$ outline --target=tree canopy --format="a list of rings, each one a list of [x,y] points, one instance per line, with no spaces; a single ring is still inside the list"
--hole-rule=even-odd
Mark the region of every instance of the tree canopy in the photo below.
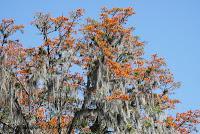
[[[188,111],[181,113],[177,113],[175,117],[167,116],[166,111],[171,109],[175,109],[175,104],[181,102],[171,97],[175,89],[179,87],[180,83],[175,81],[173,75],[167,67],[165,60],[154,53],[149,59],[144,59],[144,48],[145,42],[141,41],[138,36],[134,34],[134,28],[125,26],[129,17],[135,14],[133,8],[111,8],[113,9],[102,8],[99,19],[95,20],[91,18],[86,18],[85,23],[81,23],[84,9],[78,9],[72,12],[67,16],[52,17],[50,14],[37,13],[31,24],[35,27],[42,37],[42,44],[36,47],[30,48],[23,47],[19,40],[14,39],[13,34],[19,31],[23,32],[24,25],[16,25],[13,19],[3,19],[0,23],[0,129],[0,133],[29,134],[66,134],[80,133],[101,134],[107,133],[126,134],[147,134],[151,133],[160,134],[170,134],[181,133],[186,134],[196,130],[195,128],[196,124],[200,123],[200,110]]]

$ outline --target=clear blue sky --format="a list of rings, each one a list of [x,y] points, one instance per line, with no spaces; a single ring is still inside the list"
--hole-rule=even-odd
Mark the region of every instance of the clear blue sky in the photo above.
[[[110,7],[126,7],[130,6],[135,8],[137,14],[129,19],[129,25],[136,27],[136,34],[140,36],[142,40],[148,42],[145,49],[148,55],[152,53],[157,53],[161,56],[165,57],[169,66],[177,80],[182,82],[182,87],[176,91],[176,97],[182,101],[182,104],[177,106],[179,112],[191,109],[200,109],[200,90],[199,86],[200,82],[200,16],[200,0],[0,0],[0,19],[5,18],[14,18],[17,23],[24,24],[26,27],[24,36],[20,35],[19,37],[27,47],[40,45],[38,43],[39,37],[36,31],[29,24],[36,12],[48,12],[55,16],[65,14],[74,9],[79,8],[84,8],[86,11],[86,16],[90,16],[96,19],[101,7],[105,6]]]

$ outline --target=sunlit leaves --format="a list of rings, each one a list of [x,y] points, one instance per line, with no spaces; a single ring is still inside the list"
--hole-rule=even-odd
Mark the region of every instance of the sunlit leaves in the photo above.
[[[173,128],[178,130],[181,133],[186,134],[190,133],[194,128],[195,130],[195,125],[199,123],[200,121],[200,111],[198,110],[194,110],[196,111],[189,110],[189,111],[182,113],[177,113],[176,117],[172,117],[172,116],[167,117],[166,122],[165,121],[166,126],[170,127],[174,127]]]
[[[23,30],[24,26],[22,25],[16,25],[14,24],[14,20],[12,19],[3,19],[0,24],[0,42],[2,47],[3,45],[8,43],[9,39],[8,41],[9,36],[13,35],[15,32],[19,31],[23,32]]]
[[[120,91],[116,91],[110,96],[106,97],[106,100],[110,101],[114,100],[118,100],[127,101],[130,99],[129,95],[125,94]]]
[[[0,73],[0,89],[4,96],[1,101],[2,109],[6,103],[5,109],[9,107],[10,112],[6,117],[10,116],[17,121],[13,115],[13,105],[14,101],[20,104],[17,110],[21,111],[20,115],[24,114],[25,118],[32,120],[27,120],[28,124],[33,126],[32,128],[44,133],[72,133],[76,130],[85,133],[91,133],[99,131],[103,133],[111,126],[117,133],[125,133],[133,131],[137,133],[150,131],[153,126],[156,130],[156,125],[160,124],[160,130],[167,128],[185,133],[190,132],[194,125],[199,124],[199,111],[190,111],[178,114],[174,117],[170,116],[165,118],[161,115],[167,110],[174,109],[179,100],[175,99],[170,99],[174,89],[180,86],[175,81],[173,75],[166,65],[165,60],[156,54],[152,55],[150,59],[144,58],[144,47],[145,43],[138,38],[138,36],[133,35],[134,29],[126,25],[129,16],[136,14],[132,8],[115,8],[111,9],[103,8],[100,14],[99,20],[87,19],[84,25],[80,24],[80,18],[83,14],[83,9],[78,9],[66,16],[53,17],[49,14],[37,13],[32,23],[38,30],[42,37],[42,42],[38,47],[28,48],[24,48],[19,41],[8,38],[17,31],[22,30],[23,26],[14,24],[14,20],[10,19],[4,19],[0,24],[0,38],[1,42],[0,53],[0,60],[1,64]],[[25,122],[21,121],[16,123],[18,125]],[[2,115],[0,117],[4,118],[6,116]],[[158,119],[163,118],[163,120]]]

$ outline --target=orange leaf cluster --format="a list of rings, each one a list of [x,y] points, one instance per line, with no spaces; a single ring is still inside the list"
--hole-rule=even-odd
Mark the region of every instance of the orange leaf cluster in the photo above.
[[[112,94],[114,95],[108,96],[107,95],[106,100],[110,101],[115,100],[119,100],[126,101],[130,100],[130,96],[126,94],[122,93],[124,92],[118,91],[116,91]]]
[[[20,70],[16,72],[19,74],[24,75],[29,74],[29,70]]]
[[[171,99],[167,96],[169,95],[159,95],[162,97],[160,98],[162,103],[161,106],[161,108],[162,110],[170,108],[174,109],[175,108],[175,104],[178,103],[180,103],[180,101],[176,99]]]
[[[170,116],[166,118],[166,126],[169,127],[173,127],[174,128],[178,126],[176,125],[178,124],[174,123],[174,118],[171,116]]]
[[[29,99],[27,93],[22,91],[20,92],[19,92],[16,94],[20,97],[18,98],[19,104],[24,105],[26,105],[27,107],[28,103],[29,100],[27,99]]]
[[[34,124],[37,125],[43,129],[53,129],[54,132],[55,128],[57,131],[58,125],[58,118],[59,117],[55,116],[53,117],[48,121],[42,120]],[[61,119],[61,127],[63,128],[67,126],[68,126],[68,125],[71,121],[73,118],[73,117],[66,115],[62,115],[60,119]],[[56,131],[55,131],[56,133],[58,132]]]
[[[197,110],[193,111],[189,110],[189,111],[182,113],[178,113],[175,118],[171,116],[167,117],[165,124],[166,126],[171,127],[172,127],[180,132],[180,133],[185,134],[189,134],[192,128],[193,127],[197,124],[200,123],[200,110]]]
[[[43,107],[39,107],[36,112],[36,117],[42,120],[46,117],[45,112],[45,108]]]
[[[7,46],[3,47],[3,49],[2,49],[4,54],[6,55],[6,58],[4,62],[4,65],[8,66],[19,65],[19,63],[22,63],[25,59],[27,55],[26,51],[23,47],[22,49],[22,45],[18,43],[12,42],[8,42]]]
[[[56,24],[57,24],[57,25],[69,20],[68,18],[63,16],[61,16],[54,18],[50,18],[50,20]]]
[[[76,98],[80,91],[84,91],[84,95],[92,95],[89,99],[94,97],[99,92],[96,85],[96,80],[102,75],[103,82],[106,73],[106,82],[108,77],[108,81],[115,82],[116,86],[120,88],[118,80],[123,80],[126,91],[116,90],[112,92],[110,96],[103,98],[108,101],[129,101],[136,92],[146,95],[149,100],[149,94],[154,95],[153,89],[174,89],[174,81],[173,76],[168,69],[164,68],[166,64],[163,58],[159,58],[155,53],[150,60],[144,60],[142,56],[144,53],[144,42],[139,41],[138,37],[132,35],[133,28],[125,28],[127,18],[135,13],[132,8],[114,8],[110,10],[103,7],[99,21],[95,21],[91,19],[87,19],[87,24],[80,30],[83,34],[83,37],[78,38],[75,36],[79,32],[75,26],[78,22],[79,18],[83,13],[82,8],[72,12],[70,17],[66,17],[62,16],[54,18],[47,15],[39,16],[34,23],[40,32],[44,37],[45,41],[38,47],[30,49],[24,49],[18,41],[9,40],[8,37],[15,32],[24,28],[24,25],[14,25],[14,19],[4,19],[0,24],[0,37],[2,45],[0,48],[0,53],[2,55],[2,68],[8,69],[11,74],[12,78],[17,80],[21,85],[16,85],[18,100],[23,112],[30,108],[30,113],[32,113],[35,120],[34,124],[47,131],[51,129],[51,133],[58,133],[59,124],[63,128],[67,128],[74,117],[67,115],[61,115],[64,113],[73,114],[80,105],[87,106],[86,102],[80,98]],[[188,112],[177,114],[175,118],[171,116],[167,117],[165,121],[154,121],[156,123],[172,127],[182,133],[187,133],[192,125],[199,123],[200,111],[188,111]],[[179,100],[169,98],[168,92],[172,90],[168,90],[167,93],[156,94],[155,101],[158,101],[155,111],[160,112],[170,108],[174,108],[176,103],[179,103]],[[84,68],[83,75],[86,74],[87,80],[78,73],[70,73],[74,71],[71,67],[75,64]],[[83,128],[79,127],[79,129],[86,133],[92,130],[87,126]],[[27,92],[22,92],[21,87],[30,89],[30,97]],[[48,114],[49,110],[47,107],[56,112],[52,118],[52,113]],[[49,37],[51,33],[59,36],[54,38]],[[145,117],[143,121],[151,121],[149,117]],[[98,73],[98,69],[102,69],[102,73]],[[32,90],[32,88],[41,88],[37,89]],[[147,103],[143,105],[152,105]],[[89,90],[81,90],[85,88]],[[7,82],[11,83],[12,81]]]
[[[111,60],[108,59],[107,62],[108,67],[110,68],[112,72],[117,76],[115,77],[121,77],[130,78],[132,74],[132,69],[130,64],[121,64],[117,62],[115,62]]]

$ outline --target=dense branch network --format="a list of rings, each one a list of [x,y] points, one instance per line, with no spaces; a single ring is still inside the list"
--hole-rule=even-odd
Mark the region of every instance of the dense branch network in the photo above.
[[[38,13],[32,23],[38,30],[42,37],[43,42],[40,46],[31,48],[24,48],[18,40],[11,39],[11,35],[18,31],[22,31],[24,26],[20,25],[15,25],[13,19],[5,19],[1,21],[0,26],[0,109],[0,133],[31,134],[39,134],[41,133],[52,134],[94,133],[101,134],[106,133],[129,134],[148,134],[152,133],[159,134],[189,133],[195,130],[195,125],[199,123],[200,110],[190,111],[183,113],[179,113],[174,117],[166,115],[166,111],[170,109],[174,109],[179,100],[171,99],[170,95],[180,84],[174,81],[173,75],[167,67],[164,59],[159,57],[155,54],[149,59],[144,59],[144,42],[141,42],[138,37],[132,34],[134,29],[126,27],[128,17],[134,14],[133,8],[115,8],[111,9],[103,8],[97,21],[90,18],[86,19],[85,25],[80,24],[80,18],[83,14],[83,10],[79,9],[71,13],[68,17],[62,16],[54,18],[48,14]]]

